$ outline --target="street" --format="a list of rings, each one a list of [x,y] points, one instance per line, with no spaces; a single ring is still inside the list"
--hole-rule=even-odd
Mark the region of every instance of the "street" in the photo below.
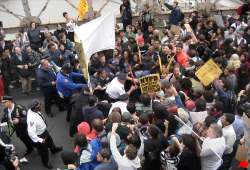
[[[68,129],[69,125],[66,121],[66,112],[59,112],[57,107],[53,106],[52,110],[54,114],[53,118],[48,117],[45,113],[46,120],[48,125],[48,130],[53,138],[56,145],[59,146],[63,146],[63,150],[71,151],[73,147],[73,141],[74,139],[69,137]],[[34,99],[37,98],[43,103],[43,98],[41,93],[37,91],[35,91],[31,94],[29,96],[25,96],[21,93],[21,89],[19,88],[14,88],[16,89],[11,89],[13,97],[16,102],[17,103],[26,106]],[[26,164],[21,164],[20,166],[21,170],[46,170],[46,169],[42,164],[40,156],[39,157],[38,153],[36,149],[27,158],[29,162]],[[25,147],[23,143],[17,138],[15,134],[12,137],[12,142],[15,146],[16,148],[17,154],[21,156],[25,151]],[[60,157],[60,153],[54,155],[50,155],[52,165],[54,166],[54,170],[58,168],[63,169],[63,164]],[[0,116],[1,118],[2,116],[2,112],[1,112]],[[2,169],[1,165],[0,169]],[[42,110],[44,109],[43,107]]]

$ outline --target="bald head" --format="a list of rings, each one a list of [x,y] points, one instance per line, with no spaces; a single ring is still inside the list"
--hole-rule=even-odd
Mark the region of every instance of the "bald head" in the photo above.
[[[217,125],[219,124],[214,123],[210,125],[208,130],[207,131],[207,137],[212,138],[218,138],[222,137],[222,130],[221,126]]]
[[[43,59],[42,58],[41,63],[42,68],[47,70],[48,68],[49,70],[49,61],[47,59]]]
[[[20,47],[15,47],[15,53],[19,55],[21,55],[21,51]]]

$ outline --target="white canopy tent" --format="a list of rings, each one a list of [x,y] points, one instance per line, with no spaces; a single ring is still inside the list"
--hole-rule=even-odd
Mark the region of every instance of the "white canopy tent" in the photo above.
[[[62,16],[62,12],[67,11],[72,17],[77,17],[77,11],[64,0],[50,0],[47,7],[43,13],[41,14],[40,18],[43,24],[52,23],[63,22],[64,18]],[[20,15],[25,15],[24,12],[21,0],[0,0],[0,4],[4,5],[10,10]],[[5,27],[15,27],[19,26],[20,21],[12,15],[7,13],[3,12],[0,6],[0,21],[2,21]],[[216,1],[216,6],[218,9],[223,8],[235,8],[241,4],[240,0],[210,0],[212,3]],[[33,16],[37,16],[39,12],[43,7],[47,0],[29,0],[30,9]],[[117,14],[119,14],[119,5],[123,0],[111,0],[105,7],[102,11],[102,13],[106,13],[109,11],[116,11]],[[134,9],[137,3],[140,9],[144,3],[148,3],[152,5],[160,2],[164,2],[165,0],[130,0]],[[185,7],[191,8],[191,6],[195,6],[196,3],[202,0],[179,0],[180,6],[184,8]],[[94,10],[99,10],[106,0],[88,0],[92,2]],[[70,0],[71,3],[77,6],[79,0]],[[166,0],[171,3],[174,0]]]

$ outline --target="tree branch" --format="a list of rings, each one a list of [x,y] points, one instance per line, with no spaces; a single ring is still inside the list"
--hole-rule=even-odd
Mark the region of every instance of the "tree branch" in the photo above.
[[[28,0],[22,0],[23,8],[25,15],[25,17],[30,17],[31,15],[30,9],[29,2]]]
[[[72,3],[68,0],[65,0],[70,6],[77,10],[79,9]]]
[[[30,17],[31,15],[31,10],[30,9],[28,0],[22,0],[22,3],[25,14],[25,17]]]
[[[8,13],[12,15],[16,18],[21,21],[22,20],[21,17],[25,17],[20,15],[19,15],[15,13],[8,9],[5,5],[1,4],[0,5],[0,6],[3,10],[0,11]]]
[[[45,4],[37,16],[37,18],[39,18],[43,12],[44,12],[47,7],[49,2],[51,1],[49,0],[47,0]]]

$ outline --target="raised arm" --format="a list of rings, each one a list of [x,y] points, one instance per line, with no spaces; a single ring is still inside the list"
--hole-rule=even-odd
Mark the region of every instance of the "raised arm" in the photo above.
[[[111,135],[110,142],[110,149],[114,159],[115,160],[117,164],[121,163],[123,159],[117,148],[116,143],[116,130],[118,127],[118,123],[113,123]]]

